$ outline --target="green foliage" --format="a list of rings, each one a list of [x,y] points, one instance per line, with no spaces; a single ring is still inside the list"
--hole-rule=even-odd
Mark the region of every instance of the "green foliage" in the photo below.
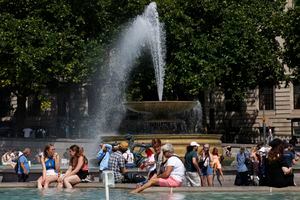
[[[233,0],[157,0],[161,20],[165,23],[167,42],[167,60],[164,95],[164,99],[197,99],[202,90],[221,88],[225,93],[226,98],[238,101],[244,97],[245,91],[258,85],[269,84],[275,84],[284,79],[283,68],[278,59],[282,55],[276,37],[282,35],[284,8],[285,1]],[[61,84],[73,84],[89,81],[90,75],[100,71],[107,56],[110,47],[122,27],[137,15],[142,13],[149,0],[75,0],[71,1],[65,0],[26,0],[22,1],[12,0],[0,0],[0,87],[9,87],[13,91],[24,96],[33,93],[37,93],[45,88],[53,90],[59,88]],[[156,99],[153,70],[149,67],[151,63],[148,58],[142,57],[138,62],[137,69],[133,71],[128,90],[129,98],[149,100]],[[300,24],[292,16],[299,18],[299,13],[291,13],[287,24],[293,24],[294,29],[290,29],[286,36],[291,38],[287,43],[288,54],[299,42],[293,38]],[[294,68],[299,61],[291,57],[293,53],[284,59]]]
[[[292,68],[293,75],[292,77],[293,81],[299,81],[300,75],[300,7],[295,7],[294,9],[290,9],[287,13],[287,16],[285,21],[286,23],[284,34],[285,43],[284,44],[285,48],[284,57],[284,61],[288,66],[291,70]]]
[[[167,32],[168,62],[166,80],[166,91],[168,98],[181,98],[183,99],[197,97],[200,91],[220,87],[225,93],[227,98],[237,100],[243,98],[247,90],[261,84],[270,83],[275,84],[284,78],[284,73],[283,68],[278,59],[281,52],[278,43],[275,38],[281,34],[279,30],[282,24],[282,20],[284,1],[242,1],[230,0],[225,1],[217,0],[213,1],[209,0],[200,0],[194,1],[188,0],[186,1],[160,1],[159,6],[162,20],[166,25]]]

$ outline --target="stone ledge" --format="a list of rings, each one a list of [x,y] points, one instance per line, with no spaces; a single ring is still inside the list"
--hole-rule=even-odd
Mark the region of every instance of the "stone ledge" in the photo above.
[[[269,193],[274,192],[300,192],[300,187],[297,186],[295,187],[276,188],[260,186],[234,186],[232,187],[180,187],[176,188],[162,187],[153,187],[146,190],[143,192],[199,192],[265,192]],[[36,188],[36,182],[19,183],[17,182],[12,182],[8,183],[2,183],[0,184],[0,188]],[[104,188],[103,184],[93,182],[95,183],[80,183],[75,186],[75,188]],[[122,189],[131,190],[135,188],[135,184],[116,184],[114,188],[110,188],[111,190],[116,189]],[[56,184],[51,184],[50,187],[55,187]]]

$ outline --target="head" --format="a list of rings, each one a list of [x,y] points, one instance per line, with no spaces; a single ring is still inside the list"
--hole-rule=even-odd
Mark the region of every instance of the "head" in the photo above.
[[[174,149],[172,144],[168,143],[166,144],[161,147],[161,152],[162,150],[163,154],[166,158],[170,158],[174,153]]]
[[[82,155],[81,148],[77,145],[72,145],[71,147],[70,145],[69,152],[71,157],[78,157]]]
[[[128,149],[128,143],[126,141],[122,141],[119,145],[119,150],[123,153],[127,151]]]
[[[47,144],[45,147],[43,152],[45,157],[53,157],[53,156],[55,152],[55,148],[53,144]]]
[[[218,150],[215,146],[212,151],[213,156],[214,155],[217,155],[218,157]]]
[[[26,156],[29,156],[31,153],[31,149],[30,148],[26,148],[23,150],[23,154]]]
[[[198,151],[198,147],[201,146],[196,142],[194,141],[190,143],[190,146],[192,146],[194,151]]]
[[[194,149],[194,147],[189,145],[186,147],[186,151],[189,152],[193,151]]]
[[[245,148],[246,147],[242,146],[240,148],[240,153],[244,153],[245,152]]]
[[[268,153],[268,159],[272,161],[277,160],[283,156],[284,148],[284,143],[281,139],[277,138],[276,138],[269,143],[269,144],[271,147],[270,151]]]
[[[210,148],[209,144],[204,144],[203,147],[203,152],[206,154],[210,153],[209,152],[209,148]]]
[[[152,146],[156,154],[160,153],[161,152],[161,148],[162,144],[160,139],[156,138],[152,139]]]

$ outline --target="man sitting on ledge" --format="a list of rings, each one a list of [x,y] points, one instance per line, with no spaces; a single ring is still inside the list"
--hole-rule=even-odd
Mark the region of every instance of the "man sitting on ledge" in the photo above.
[[[185,173],[185,169],[184,165],[177,155],[174,154],[174,149],[172,145],[173,144],[166,143],[168,144],[163,145],[161,149],[163,153],[167,160],[165,164],[164,165],[164,172],[157,176],[153,176],[147,183],[140,187],[132,191],[131,193],[137,193],[141,192],[149,187],[157,185],[163,187],[177,187],[181,186],[182,182],[183,182]]]

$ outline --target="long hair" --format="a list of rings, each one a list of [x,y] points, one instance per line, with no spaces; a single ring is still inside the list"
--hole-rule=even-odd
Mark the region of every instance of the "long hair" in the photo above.
[[[218,157],[218,150],[215,146],[212,151],[212,155],[217,155]]]
[[[161,146],[161,144],[162,144],[160,139],[156,138],[152,139],[152,140],[151,144],[152,142],[152,147],[157,146]]]
[[[49,157],[49,156],[48,152],[51,147],[55,145],[51,144],[47,144],[44,148],[43,154],[45,159]]]
[[[78,158],[83,155],[82,148],[81,148],[77,145],[71,145],[69,149],[75,152],[75,155],[73,156],[71,156],[70,161],[70,166],[71,164],[73,168],[75,168],[78,162]]]
[[[282,143],[280,144],[279,144],[275,146],[272,147],[268,154],[268,161],[269,159],[272,163],[272,161],[276,161],[282,159],[284,150],[284,144]]]

